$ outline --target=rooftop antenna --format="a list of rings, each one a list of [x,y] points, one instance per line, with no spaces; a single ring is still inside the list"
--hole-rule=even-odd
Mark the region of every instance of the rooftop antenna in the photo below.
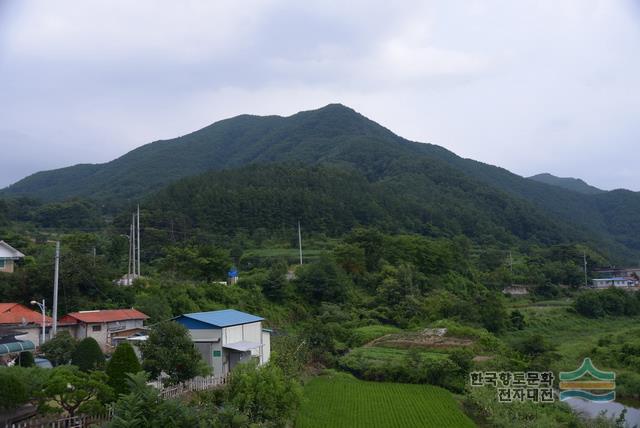
[[[302,244],[301,236],[301,232],[300,221],[298,221],[298,231],[299,247],[299,251],[300,265],[304,264],[303,263]]]

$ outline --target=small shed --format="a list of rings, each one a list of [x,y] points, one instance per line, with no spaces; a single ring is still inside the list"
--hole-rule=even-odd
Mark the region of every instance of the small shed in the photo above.
[[[213,376],[224,377],[239,363],[253,359],[257,360],[259,364],[265,364],[270,358],[270,331],[262,328],[264,318],[232,309],[225,310],[193,313],[181,315],[174,320],[187,328],[195,345],[208,365],[213,368]]]

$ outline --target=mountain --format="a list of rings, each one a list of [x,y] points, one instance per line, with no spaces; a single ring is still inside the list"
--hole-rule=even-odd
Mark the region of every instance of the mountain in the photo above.
[[[306,167],[325,166],[353,175],[353,181],[365,180],[362,190],[386,213],[378,219],[402,217],[406,220],[386,222],[392,226],[422,233],[433,226],[448,233],[462,233],[478,236],[480,240],[500,240],[515,236],[535,242],[586,241],[621,258],[634,259],[640,250],[640,225],[630,209],[640,204],[640,194],[623,191],[586,194],[524,178],[501,168],[460,157],[440,146],[408,141],[343,105],[331,104],[317,110],[301,112],[289,117],[244,115],[221,121],[182,137],[150,143],[105,164],[76,166],[34,174],[3,190],[3,196],[26,196],[49,200],[61,200],[73,197],[86,197],[122,205],[145,198],[151,205],[154,199],[166,199],[167,186],[173,184],[191,195],[189,185],[197,186],[203,196],[208,193],[201,184],[212,180],[238,192],[243,190],[224,178],[232,175],[240,182],[252,172],[244,168],[248,165],[293,164]],[[244,216],[244,197],[236,200],[236,212]],[[403,203],[409,215],[397,210],[391,200]],[[270,175],[276,182],[293,183],[286,174],[281,178]],[[192,218],[184,221],[193,221],[201,214],[186,206]],[[181,203],[189,205],[191,200],[180,198]],[[198,208],[205,211],[205,204],[199,201]],[[193,182],[188,178],[206,174]]]
[[[558,177],[548,173],[543,173],[528,177],[528,179],[547,184],[560,187],[569,190],[584,194],[591,195],[605,193],[604,191],[588,184],[581,179],[575,178],[568,178]]]

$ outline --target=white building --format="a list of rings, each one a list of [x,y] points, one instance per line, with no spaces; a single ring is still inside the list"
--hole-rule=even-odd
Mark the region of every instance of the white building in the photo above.
[[[594,287],[598,288],[621,287],[633,287],[639,284],[637,282],[634,278],[616,277],[611,278],[599,278],[593,279],[593,283]]]
[[[215,311],[186,314],[176,317],[175,321],[183,325],[188,329],[193,341],[207,363],[213,370],[213,376],[224,377],[240,362],[256,359],[260,365],[269,361],[270,353],[270,331],[262,328],[263,318],[232,309]]]
[[[21,252],[12,247],[4,241],[0,240],[0,272],[10,273],[14,273],[14,265],[15,261],[25,257]]]

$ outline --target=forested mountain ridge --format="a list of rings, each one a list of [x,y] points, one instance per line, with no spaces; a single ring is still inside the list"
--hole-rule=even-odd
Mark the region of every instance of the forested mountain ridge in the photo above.
[[[418,232],[435,227],[450,229],[446,233],[477,234],[480,229],[501,239],[496,226],[507,234],[543,242],[568,240],[588,241],[621,257],[633,258],[640,247],[640,224],[626,207],[640,205],[638,193],[620,191],[587,195],[521,177],[502,168],[463,158],[439,146],[408,141],[347,107],[335,103],[317,110],[301,112],[289,117],[244,115],[221,121],[195,132],[175,139],[150,143],[106,164],[82,165],[34,174],[1,191],[6,196],[28,196],[47,200],[86,197],[123,204],[146,197],[152,206],[157,191],[161,199],[173,190],[161,191],[165,187],[182,179],[211,171],[241,168],[243,175],[249,172],[242,166],[275,163],[294,163],[298,165],[325,165],[348,174],[368,192],[382,192],[384,203],[374,195],[373,200],[394,216],[405,220],[391,222],[397,227]],[[404,206],[405,211],[398,213],[389,201],[389,197]],[[213,174],[215,180],[225,177]],[[195,219],[201,214],[192,212]],[[491,227],[478,226],[483,222]],[[438,217],[445,219],[438,224]]]
[[[585,194],[598,194],[605,193],[605,191],[588,184],[582,179],[566,177],[558,177],[548,173],[543,173],[528,177],[528,179],[560,187],[565,189],[574,191]]]

